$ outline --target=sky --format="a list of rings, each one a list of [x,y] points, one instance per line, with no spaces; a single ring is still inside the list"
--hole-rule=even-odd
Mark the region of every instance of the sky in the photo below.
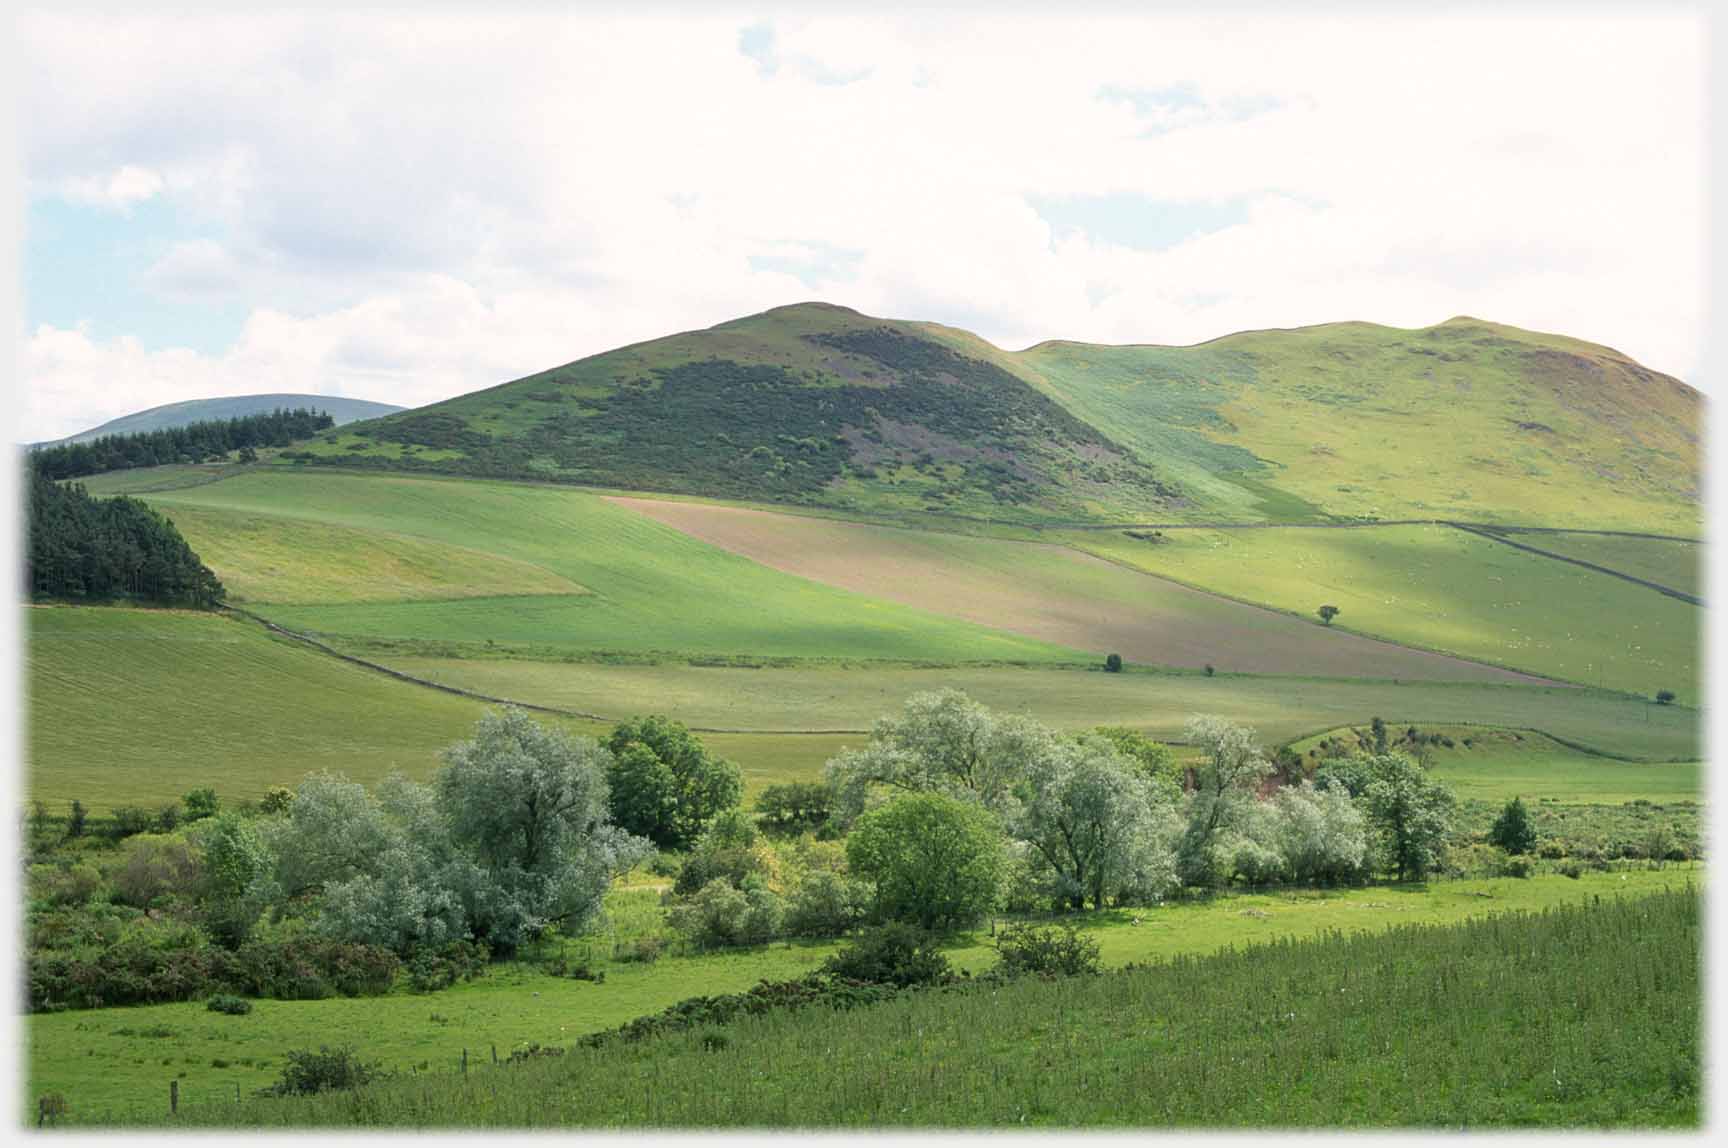
[[[307,391],[419,406],[621,345],[810,299],[964,327],[1013,350],[1048,338],[1185,345],[1240,330],[1356,319],[1419,328],[1460,314],[1591,339],[1699,386],[1705,322],[1705,33],[1697,13],[1586,8],[1508,17],[1473,8],[1434,20],[1346,11],[1278,19],[1261,13],[800,15],[746,8],[632,18],[591,12],[163,15],[22,14],[17,89],[24,206],[17,440],[53,439],[159,403],[230,394]]]

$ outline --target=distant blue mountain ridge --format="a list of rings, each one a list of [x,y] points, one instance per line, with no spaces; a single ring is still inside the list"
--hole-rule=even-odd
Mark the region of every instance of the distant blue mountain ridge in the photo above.
[[[269,412],[276,409],[308,408],[330,414],[338,426],[405,410],[402,406],[365,400],[325,395],[286,393],[271,393],[184,401],[164,405],[122,416],[66,438],[33,444],[37,446],[58,446],[91,441],[105,436],[141,433],[183,426],[198,422],[221,420]]]

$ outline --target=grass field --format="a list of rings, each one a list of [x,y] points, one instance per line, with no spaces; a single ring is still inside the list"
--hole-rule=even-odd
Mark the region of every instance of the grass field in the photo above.
[[[1165,530],[1157,543],[1131,538],[1117,532],[1071,532],[1068,540],[1095,553],[1185,582],[1308,617],[1323,603],[1339,606],[1336,626],[1568,680],[1648,695],[1671,687],[1689,701],[1699,700],[1702,612],[1696,607],[1621,580],[1440,525],[1341,529]],[[1533,545],[1545,545],[1546,534],[1528,536]]]
[[[465,1047],[473,1060],[489,1062],[493,1043],[502,1057],[520,1043],[567,1044],[583,1033],[607,1028],[693,995],[738,991],[763,978],[788,978],[810,970],[832,951],[833,944],[775,945],[753,950],[664,959],[650,966],[602,960],[607,980],[599,984],[554,977],[520,967],[428,996],[401,991],[385,997],[302,1002],[258,1000],[250,1016],[234,1017],[210,1012],[199,1002],[35,1015],[26,1019],[29,1041],[28,1098],[53,1090],[67,1096],[77,1120],[123,1119],[165,1106],[168,1080],[179,1078],[182,1114],[230,1107],[236,1083],[245,1092],[274,1080],[286,1050],[343,1040],[403,1071],[422,1064],[448,1085]],[[1677,888],[1703,874],[1691,866],[1666,869],[1510,880],[1438,882],[1431,885],[1245,896],[1086,916],[1108,966],[1274,940],[1460,921],[1470,917]],[[994,962],[987,934],[982,931],[959,938],[948,954],[959,967],[981,970]],[[640,901],[642,893],[619,892],[614,901]],[[164,1039],[137,1035],[160,1027],[169,1031]]]
[[[1502,802],[1518,796],[1564,803],[1621,803],[1635,801],[1699,801],[1705,794],[1702,762],[1627,762],[1586,754],[1535,733],[1464,726],[1422,725],[1423,734],[1437,733],[1452,738],[1454,746],[1427,745],[1431,775],[1448,785],[1460,799]],[[1295,742],[1292,748],[1303,753],[1329,733]]]
[[[1513,680],[1515,676],[1478,664],[1371,641],[1141,575],[1063,547],[872,526],[702,503],[623,499],[617,501],[699,538],[780,570],[864,594],[1007,629],[1070,647],[1120,653],[1128,661],[1199,669],[1209,663],[1227,671],[1474,681]]]
[[[168,515],[189,506],[185,532],[194,549],[237,553],[260,516],[477,551],[514,564],[528,563],[590,592],[509,596],[520,584],[506,581],[498,594],[454,600],[272,605],[267,615],[291,628],[329,634],[486,642],[532,641],[576,649],[699,654],[1063,662],[1100,656],[851,593],[765,568],[591,495],[556,488],[486,482],[262,471],[150,496]],[[316,579],[349,596],[368,591],[370,575],[343,557],[326,564],[318,551],[305,551],[289,571],[296,580]]]
[[[1067,729],[1122,723],[1174,740],[1192,712],[1213,713],[1253,726],[1269,745],[1378,716],[1393,724],[1467,723],[1535,728],[1612,755],[1651,760],[1696,759],[1701,735],[1697,711],[1652,703],[1614,693],[1579,688],[1294,678],[989,667],[854,669],[821,668],[761,669],[676,665],[620,666],[499,659],[439,659],[377,654],[379,661],[440,682],[502,697],[611,716],[659,708],[697,727],[803,730],[819,719],[825,729],[867,730],[873,718],[896,711],[912,692],[947,687],[959,688],[996,709],[1026,713]]]
[[[1510,533],[1511,540],[1555,553],[1586,561],[1698,597],[1704,597],[1703,544],[1693,542],[1572,532]]]
[[[95,811],[132,803],[152,810],[198,786],[213,786],[228,801],[259,798],[271,785],[295,785],[307,772],[330,768],[371,784],[395,768],[421,780],[431,774],[441,748],[468,736],[486,704],[398,681],[271,635],[254,623],[201,613],[89,607],[27,609],[28,771],[26,797],[58,805],[76,798]],[[741,764],[749,796],[767,784],[811,775],[852,736],[713,734],[704,739],[717,752]],[[603,736],[609,725],[540,714],[537,718],[589,736]],[[666,711],[645,703],[622,716]]]

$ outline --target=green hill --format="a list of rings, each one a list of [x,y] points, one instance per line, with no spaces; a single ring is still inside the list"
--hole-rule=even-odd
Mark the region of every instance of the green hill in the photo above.
[[[37,444],[42,446],[61,445],[92,441],[105,436],[134,434],[185,426],[196,422],[222,420],[284,409],[307,408],[331,414],[338,426],[403,410],[399,405],[333,396],[291,393],[273,393],[192,400],[163,405],[116,418],[93,428],[53,442]]]
[[[842,307],[809,302],[608,352],[452,400],[327,432],[308,448],[314,461],[768,501],[900,519],[933,512],[1011,522],[1301,521],[1436,518],[1698,534],[1700,394],[1597,344],[1463,318],[1412,331],[1359,323],[1240,333],[1192,347],[1104,346],[1055,341],[1008,353],[969,333],[935,324],[876,319]]]

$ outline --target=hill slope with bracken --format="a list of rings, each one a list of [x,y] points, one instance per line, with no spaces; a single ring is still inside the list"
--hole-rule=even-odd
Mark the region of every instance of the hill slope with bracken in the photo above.
[[[316,462],[525,479],[821,507],[899,517],[935,512],[1018,522],[1308,521],[1427,518],[1698,533],[1700,397],[1694,389],[1602,346],[1463,318],[1415,331],[1351,322],[1284,331],[1245,332],[1191,347],[1101,346],[1058,341],[1008,353],[969,333],[935,324],[876,319],[845,308],[811,302],[619,349],[449,401],[324,433],[308,450]]]

